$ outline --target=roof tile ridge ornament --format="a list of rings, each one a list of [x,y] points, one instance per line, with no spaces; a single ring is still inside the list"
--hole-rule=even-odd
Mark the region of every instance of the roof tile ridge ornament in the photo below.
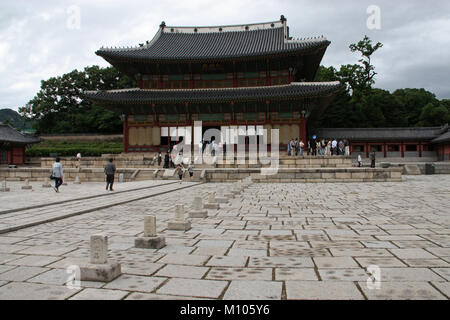
[[[285,39],[284,42],[287,43],[302,43],[319,42],[323,42],[328,41],[327,38],[322,35],[321,36],[311,37],[306,37],[294,39],[295,38],[289,39]]]
[[[303,86],[320,85],[328,85],[330,86],[339,85],[341,84],[340,81],[319,81],[315,82],[311,81],[309,82],[303,81],[305,82],[291,82],[290,84],[294,85]]]
[[[190,34],[213,33],[236,32],[247,31],[266,30],[283,27],[283,22],[279,21],[273,21],[256,23],[252,23],[231,25],[202,26],[165,26],[166,30],[165,33],[181,33]]]
[[[100,51],[127,51],[140,50],[145,49],[153,45],[153,44],[161,35],[165,26],[165,22],[163,21],[160,26],[160,27],[155,35],[151,41],[147,40],[145,44],[140,44],[136,46],[126,47],[106,47],[102,46],[99,50]]]

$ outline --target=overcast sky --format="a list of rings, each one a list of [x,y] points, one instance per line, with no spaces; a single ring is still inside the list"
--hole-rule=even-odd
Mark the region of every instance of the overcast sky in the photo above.
[[[366,34],[375,42],[380,40],[385,46],[373,55],[373,63],[377,70],[376,87],[392,90],[405,87],[424,88],[434,93],[441,99],[450,97],[450,1],[444,0],[437,1],[401,0],[394,1],[374,0],[333,1],[329,0],[267,0],[263,1],[233,0],[213,0],[157,1],[117,0],[61,1],[1,0],[0,5],[0,108],[11,108],[16,110],[27,103],[40,88],[40,81],[91,65],[109,66],[103,59],[95,55],[95,51],[102,46],[133,46],[151,39],[157,31],[162,20],[169,26],[216,25],[243,24],[278,20],[281,14],[286,16],[291,35],[295,38],[324,35],[331,42],[322,61],[322,65],[338,67],[342,64],[356,63],[360,56],[348,49],[349,44],[356,42]],[[376,5],[380,10],[380,29],[368,29],[367,20],[373,21],[373,10],[368,15],[367,10],[370,5]],[[80,17],[78,26],[77,12]]]

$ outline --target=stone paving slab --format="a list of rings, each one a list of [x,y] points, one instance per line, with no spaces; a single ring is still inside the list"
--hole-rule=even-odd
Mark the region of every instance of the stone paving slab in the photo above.
[[[212,267],[205,279],[228,280],[272,280],[273,276],[272,275],[273,271],[272,268],[249,268],[251,267],[243,268],[238,268],[216,267]]]
[[[367,288],[366,283],[360,283],[360,286],[367,298],[371,300],[444,300],[447,298],[427,282],[422,282],[413,281],[409,282],[383,282],[380,287],[380,289],[373,289],[371,290]]]
[[[70,297],[80,290],[74,289],[69,289],[64,286],[56,286],[43,284],[39,284],[18,282],[12,282],[2,286],[0,290],[0,300],[61,300],[66,299]]]
[[[124,298],[128,295],[130,294],[130,293],[126,291],[116,290],[98,289],[94,288],[86,288],[70,298],[69,300],[120,300]]]
[[[17,281],[24,281],[44,272],[50,269],[47,268],[37,267],[22,266],[18,266],[18,267],[2,273],[0,275],[0,280]]]
[[[286,291],[287,299],[292,300],[320,300],[324,299],[329,300],[362,300],[364,297],[353,282],[316,281],[286,281]]]
[[[203,267],[192,266],[176,265],[167,265],[160,270],[154,275],[157,276],[175,278],[190,278],[201,279],[205,275],[209,268]]]
[[[225,300],[280,300],[282,292],[282,282],[258,281],[260,280],[249,281],[233,280],[230,285],[225,294],[223,298]]]
[[[121,276],[110,282],[102,288],[111,289],[116,289],[128,291],[152,292],[168,278],[161,278],[140,276],[130,275],[121,275]]]
[[[187,279],[177,278],[172,278],[163,286],[157,290],[157,293],[162,294],[180,295],[187,296],[199,297],[212,298],[218,298],[222,292],[229,283],[225,281],[209,280]]]
[[[275,280],[318,280],[318,276],[316,270],[313,268],[276,268],[275,271]]]

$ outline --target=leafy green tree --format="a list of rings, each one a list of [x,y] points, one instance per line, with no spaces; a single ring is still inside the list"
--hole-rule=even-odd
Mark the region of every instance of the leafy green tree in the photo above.
[[[363,91],[371,88],[375,81],[374,77],[376,76],[375,67],[371,63],[371,55],[384,45],[378,41],[375,45],[372,45],[372,40],[366,35],[362,40],[355,44],[350,44],[349,49],[350,47],[351,52],[359,52],[363,58],[357,61],[361,64],[346,65],[342,65],[337,75],[349,86],[352,91]]]
[[[403,107],[407,112],[407,126],[418,126],[421,124],[419,123],[422,113],[422,109],[429,104],[437,105],[438,101],[433,93],[429,92],[424,89],[415,89],[408,88],[404,89],[399,89],[393,92],[393,95]]]
[[[444,101],[439,103],[429,103],[423,108],[420,116],[420,120],[417,125],[424,126],[441,126],[449,122],[450,118],[450,110]]]
[[[135,81],[121,74],[114,67],[102,68],[98,66],[93,66],[84,68],[84,71],[73,70],[72,72],[56,77],[41,81],[41,89],[32,100],[29,101],[27,105],[18,110],[24,116],[35,121],[34,127],[41,133],[112,133],[121,132],[122,125],[118,116],[113,112],[91,103],[87,100],[83,99],[81,95],[83,91],[92,90],[109,90],[119,88],[128,88],[137,86]]]

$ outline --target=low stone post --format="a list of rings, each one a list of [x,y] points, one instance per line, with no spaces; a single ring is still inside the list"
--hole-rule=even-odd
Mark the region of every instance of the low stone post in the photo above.
[[[184,217],[185,214],[184,205],[177,204],[175,208],[175,213],[174,220],[169,222],[168,225],[168,229],[171,230],[181,230],[186,231],[190,229],[191,229],[191,224],[190,222],[185,220]]]
[[[80,179],[78,174],[77,174],[75,179],[74,184],[81,184]]]
[[[26,179],[24,183],[24,186],[21,187],[21,189],[26,190],[31,190],[32,188],[32,187],[29,183],[29,179]]]
[[[120,263],[114,262],[108,262],[107,254],[108,252],[108,236],[101,234],[91,235],[90,242],[90,259],[89,263],[84,264],[80,266],[80,275],[81,281],[96,281],[107,282],[111,281],[121,275],[121,267]]]
[[[50,188],[51,186],[50,180],[47,176],[44,180],[44,184],[43,182],[42,187],[46,188]]]
[[[189,212],[189,217],[192,218],[205,218],[209,215],[208,214],[207,210],[202,210],[203,208],[203,202],[202,198],[197,196],[198,197],[194,197],[192,208]]]
[[[144,237],[139,237],[135,239],[135,248],[142,248],[159,249],[166,246],[165,237],[157,236],[156,227],[156,216],[144,216]]]
[[[9,192],[10,190],[11,189],[7,187],[6,177],[3,183],[2,182],[2,187],[0,188],[0,192]]]
[[[207,209],[218,209],[220,208],[219,203],[216,202],[215,194],[214,192],[210,192],[208,198],[208,202],[204,204],[204,208]]]

